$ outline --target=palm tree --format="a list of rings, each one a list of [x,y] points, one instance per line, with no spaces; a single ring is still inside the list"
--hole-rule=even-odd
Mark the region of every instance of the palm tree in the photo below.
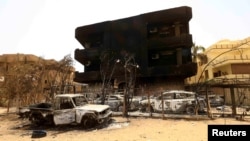
[[[197,46],[194,42],[191,49],[192,54],[192,58],[193,62],[196,62],[197,60],[197,56],[201,61],[202,62],[206,62],[207,59],[205,58],[207,58],[205,54],[202,53],[205,51],[205,47],[198,45]]]

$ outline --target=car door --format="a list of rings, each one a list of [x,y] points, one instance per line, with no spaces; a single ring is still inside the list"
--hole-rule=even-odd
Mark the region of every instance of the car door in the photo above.
[[[167,93],[161,96],[157,97],[154,104],[155,104],[154,107],[155,105],[155,110],[160,111],[162,111],[163,109],[163,105],[164,103],[164,111],[168,111],[172,110],[171,103],[172,103],[173,95],[172,93]],[[163,100],[163,104],[162,103]]]
[[[121,102],[119,98],[118,97],[113,95],[109,95],[107,99],[107,103],[113,111],[118,111],[119,110],[119,106],[121,106]]]
[[[170,103],[171,110],[174,112],[182,112],[184,109],[184,105],[183,98],[182,98],[180,93],[174,93],[173,96],[174,94],[173,98]]]
[[[54,111],[54,123],[57,125],[65,124],[69,124],[75,122],[76,116],[76,111],[73,104],[71,100],[71,98],[66,97],[68,98],[63,98],[57,99],[56,104],[56,109]]]

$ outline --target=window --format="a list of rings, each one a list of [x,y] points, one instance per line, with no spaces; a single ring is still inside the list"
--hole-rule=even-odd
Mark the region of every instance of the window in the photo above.
[[[71,98],[61,98],[60,110],[61,109],[69,109],[73,108],[73,105],[70,99]]]
[[[88,103],[87,99],[84,97],[79,97],[81,96],[77,97],[74,97],[73,100],[76,106],[82,106]]]
[[[159,59],[159,54],[152,54],[152,59]]]
[[[205,79],[208,79],[209,78],[208,74],[208,70],[206,70],[205,73]]]
[[[169,93],[164,95],[163,96],[164,101],[165,100],[169,99],[173,99],[174,98],[174,94],[173,93]],[[161,95],[159,98],[160,99],[162,99]]]

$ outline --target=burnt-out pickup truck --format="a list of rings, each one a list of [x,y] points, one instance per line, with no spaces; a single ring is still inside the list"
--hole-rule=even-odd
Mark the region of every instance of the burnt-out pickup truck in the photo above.
[[[29,106],[28,107],[28,113],[29,111],[28,117],[31,122],[37,125],[48,124],[60,125],[71,124],[78,124],[84,127],[89,128],[94,126],[108,121],[111,119],[112,113],[109,106],[107,105],[103,105],[89,104],[87,100],[84,95],[80,94],[58,94],[60,95],[56,95],[52,103],[51,104],[47,103],[42,103]]]

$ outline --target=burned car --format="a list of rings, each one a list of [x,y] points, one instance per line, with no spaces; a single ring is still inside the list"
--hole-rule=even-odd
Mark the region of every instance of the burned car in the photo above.
[[[138,110],[140,105],[139,104],[141,100],[139,97],[133,96],[128,96],[128,110],[130,111],[134,111]],[[111,97],[115,98],[120,99],[121,103],[122,101],[122,106],[119,107],[119,111],[123,111],[123,107],[124,95],[116,94],[118,95],[111,95]]]
[[[215,95],[210,95],[208,96],[209,98],[209,102],[211,107],[215,107],[224,105],[224,97],[223,96]]]
[[[124,95],[118,94],[112,94],[110,95],[106,95],[105,101],[104,105],[105,104],[109,105],[111,110],[114,111],[119,112],[117,111],[121,112],[123,111],[123,107]],[[134,111],[138,110],[140,105],[139,106],[140,100],[141,99],[134,97],[129,97],[129,103],[128,110],[130,111]],[[102,97],[98,97],[100,98],[95,99],[93,103],[97,104],[101,104],[102,102]]]
[[[114,111],[120,111],[120,110],[122,106],[122,100],[118,97],[116,97],[112,95],[107,95],[104,100],[104,104],[109,105],[111,110]],[[102,104],[103,100],[103,97],[98,97],[100,98],[97,98],[94,100],[93,101],[94,104]]]
[[[57,125],[74,124],[78,124],[82,126],[82,127],[89,128],[94,126],[105,122],[110,120],[112,115],[112,111],[111,111],[109,106],[107,105],[103,105],[89,104],[88,101],[84,95],[80,94],[59,94],[54,97],[53,103],[49,104],[43,104],[45,103],[30,105],[32,106],[28,106],[24,107],[27,108],[29,114],[28,115],[29,119],[32,123],[37,125],[50,124]]]
[[[160,95],[153,99],[147,100],[147,99],[140,102],[140,110],[143,112],[160,112],[164,111],[164,113],[181,113],[194,114],[196,110],[197,107],[199,113],[200,112],[204,112],[204,109],[206,106],[204,99],[202,98],[197,97],[196,93],[195,92],[180,90],[169,90],[171,91],[166,91],[161,94],[163,95]],[[150,104],[149,102],[150,100]]]

